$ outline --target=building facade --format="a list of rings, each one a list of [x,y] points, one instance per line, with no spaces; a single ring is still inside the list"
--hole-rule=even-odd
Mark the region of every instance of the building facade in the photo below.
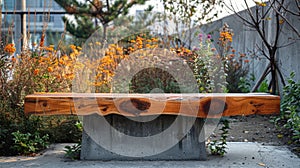
[[[25,30],[27,35],[29,35],[27,44],[37,43],[41,37],[43,30],[47,34],[46,38],[48,37],[55,38],[54,34],[60,34],[64,32],[64,24],[62,18],[65,14],[49,14],[49,12],[58,11],[63,11],[63,8],[58,5],[54,0],[0,0],[2,11],[2,34],[10,39],[16,46],[18,51],[20,51],[21,46],[20,42],[22,37],[22,28],[24,32],[24,28],[21,24],[22,19],[20,14],[7,14],[4,12],[15,11],[24,11],[24,7],[26,12],[30,11],[31,12],[39,11],[40,12],[44,12],[44,14],[26,14],[26,26]],[[45,43],[49,42],[49,38]],[[25,7],[21,5],[24,3]]]

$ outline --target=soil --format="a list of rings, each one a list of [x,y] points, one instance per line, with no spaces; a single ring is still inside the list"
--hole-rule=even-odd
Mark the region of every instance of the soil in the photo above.
[[[275,116],[264,116],[254,115],[252,116],[244,116],[232,117],[228,118],[230,123],[229,124],[230,129],[229,130],[229,134],[227,140],[229,142],[256,142],[261,143],[267,145],[287,145],[291,151],[300,157],[300,144],[292,144],[290,139],[290,135],[288,131],[283,129],[282,127],[276,128],[275,124],[269,121]],[[214,133],[211,137],[212,140],[220,138],[221,131],[219,129],[223,126],[220,124]]]

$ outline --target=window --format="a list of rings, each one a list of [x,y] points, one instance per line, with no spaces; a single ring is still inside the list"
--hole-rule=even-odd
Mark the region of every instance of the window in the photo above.
[[[54,22],[54,16],[50,16],[49,21],[50,22]]]
[[[43,0],[39,0],[39,7],[43,8],[42,7],[44,6],[43,2],[45,1]]]
[[[4,3],[4,8],[7,10],[14,10],[15,6],[15,1],[11,0],[5,0]]]

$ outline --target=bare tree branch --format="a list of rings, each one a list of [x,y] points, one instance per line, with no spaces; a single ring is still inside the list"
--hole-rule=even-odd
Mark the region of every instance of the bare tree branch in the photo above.
[[[265,50],[263,50],[257,43],[256,46],[260,52],[261,52],[264,57],[266,57],[270,62],[270,56],[269,58],[268,54],[266,54]]]
[[[272,4],[273,9],[284,21],[285,22],[288,24],[291,29],[294,29],[292,30],[296,33],[298,37],[300,37],[300,33],[299,32],[287,18],[281,14],[279,10],[273,5]],[[283,9],[283,6],[280,2],[280,5]]]
[[[300,16],[300,1],[298,0],[294,0],[295,3],[299,11],[298,12],[298,13],[295,12],[289,9],[288,10],[288,5],[284,6],[286,5],[282,4],[277,0],[274,0],[281,5],[284,10],[291,14],[295,16]]]
[[[256,7],[250,7],[247,1],[243,0],[246,8],[243,12],[238,12],[230,0],[230,5],[225,5],[229,10],[233,12],[239,19],[243,21],[244,25],[248,26],[256,31],[262,42],[262,46],[256,44],[256,47],[264,57],[268,59],[269,65],[260,78],[257,82],[254,89],[258,87],[264,78],[271,72],[271,77],[270,88],[272,93],[275,94],[278,88],[277,79],[277,74],[284,86],[285,84],[282,74],[277,64],[277,53],[279,48],[283,48],[293,43],[289,43],[285,44],[281,42],[283,40],[280,38],[287,38],[281,35],[286,28],[283,23],[286,23],[298,37],[296,37],[300,39],[300,34],[298,30],[292,22],[286,16],[288,10],[287,4],[285,0],[270,0],[267,2],[256,2]],[[300,1],[295,0],[298,5]],[[271,27],[267,22],[270,23]]]
[[[230,5],[229,7],[226,3],[225,6],[226,7],[231,11],[234,12],[235,15],[239,17],[239,19],[243,20],[243,21],[249,25],[250,25],[249,28],[250,26],[253,27],[253,23],[249,21],[247,21],[249,20],[245,18],[238,12],[237,11],[233,6],[232,2],[230,0]]]
[[[275,14],[276,24],[276,29],[275,33],[276,31],[275,37],[275,41],[273,47],[274,45],[274,49],[275,51],[273,52],[276,52],[278,43],[279,36],[281,31],[280,32],[280,27],[279,14],[277,13]],[[278,11],[280,11],[281,8],[279,7]],[[283,2],[284,0],[281,1]]]

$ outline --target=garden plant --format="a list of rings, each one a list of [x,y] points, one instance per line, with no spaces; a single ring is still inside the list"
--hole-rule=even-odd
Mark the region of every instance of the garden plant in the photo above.
[[[53,45],[45,45],[46,34],[44,31],[38,43],[33,43],[23,47],[20,53],[16,53],[16,49],[13,43],[5,36],[0,38],[0,153],[4,155],[13,155],[20,154],[31,155],[45,148],[52,142],[79,142],[75,145],[66,147],[67,156],[75,160],[79,157],[82,126],[77,117],[69,116],[52,116],[48,117],[28,116],[24,115],[24,97],[35,92],[71,92],[73,88],[80,92],[104,93],[123,92],[121,83],[114,83],[115,72],[121,65],[122,61],[130,61],[130,56],[138,53],[142,56],[147,55],[147,51],[160,48],[164,42],[162,38],[148,32],[134,34],[114,43],[107,45],[102,41],[92,42],[87,45],[92,52],[87,58],[83,53],[84,48],[72,44],[66,47],[60,42]],[[199,46],[192,48],[182,45],[169,46],[165,49],[174,56],[174,60],[182,61],[191,68],[197,81],[199,93],[226,92],[250,92],[251,78],[247,78],[250,59],[246,54],[238,52],[231,46],[234,34],[226,23],[219,29],[219,35],[215,37],[209,34],[197,33],[192,35],[197,37]],[[130,82],[128,93],[150,93],[154,88],[158,88],[166,93],[180,93],[179,84],[171,74],[159,68],[147,68],[136,74]],[[291,130],[293,140],[298,144],[300,135],[299,131],[299,84],[292,80],[294,74],[292,74],[284,91],[282,106],[282,115],[277,121],[283,122],[285,127]],[[218,154],[223,156],[226,152],[226,139],[228,135],[229,121],[222,118],[221,139],[208,142],[212,154]],[[162,60],[155,60],[164,66],[176,65],[175,63]],[[265,81],[260,91],[268,91],[267,81]],[[154,59],[147,57],[143,59],[151,63]],[[74,86],[74,82],[82,84]]]

